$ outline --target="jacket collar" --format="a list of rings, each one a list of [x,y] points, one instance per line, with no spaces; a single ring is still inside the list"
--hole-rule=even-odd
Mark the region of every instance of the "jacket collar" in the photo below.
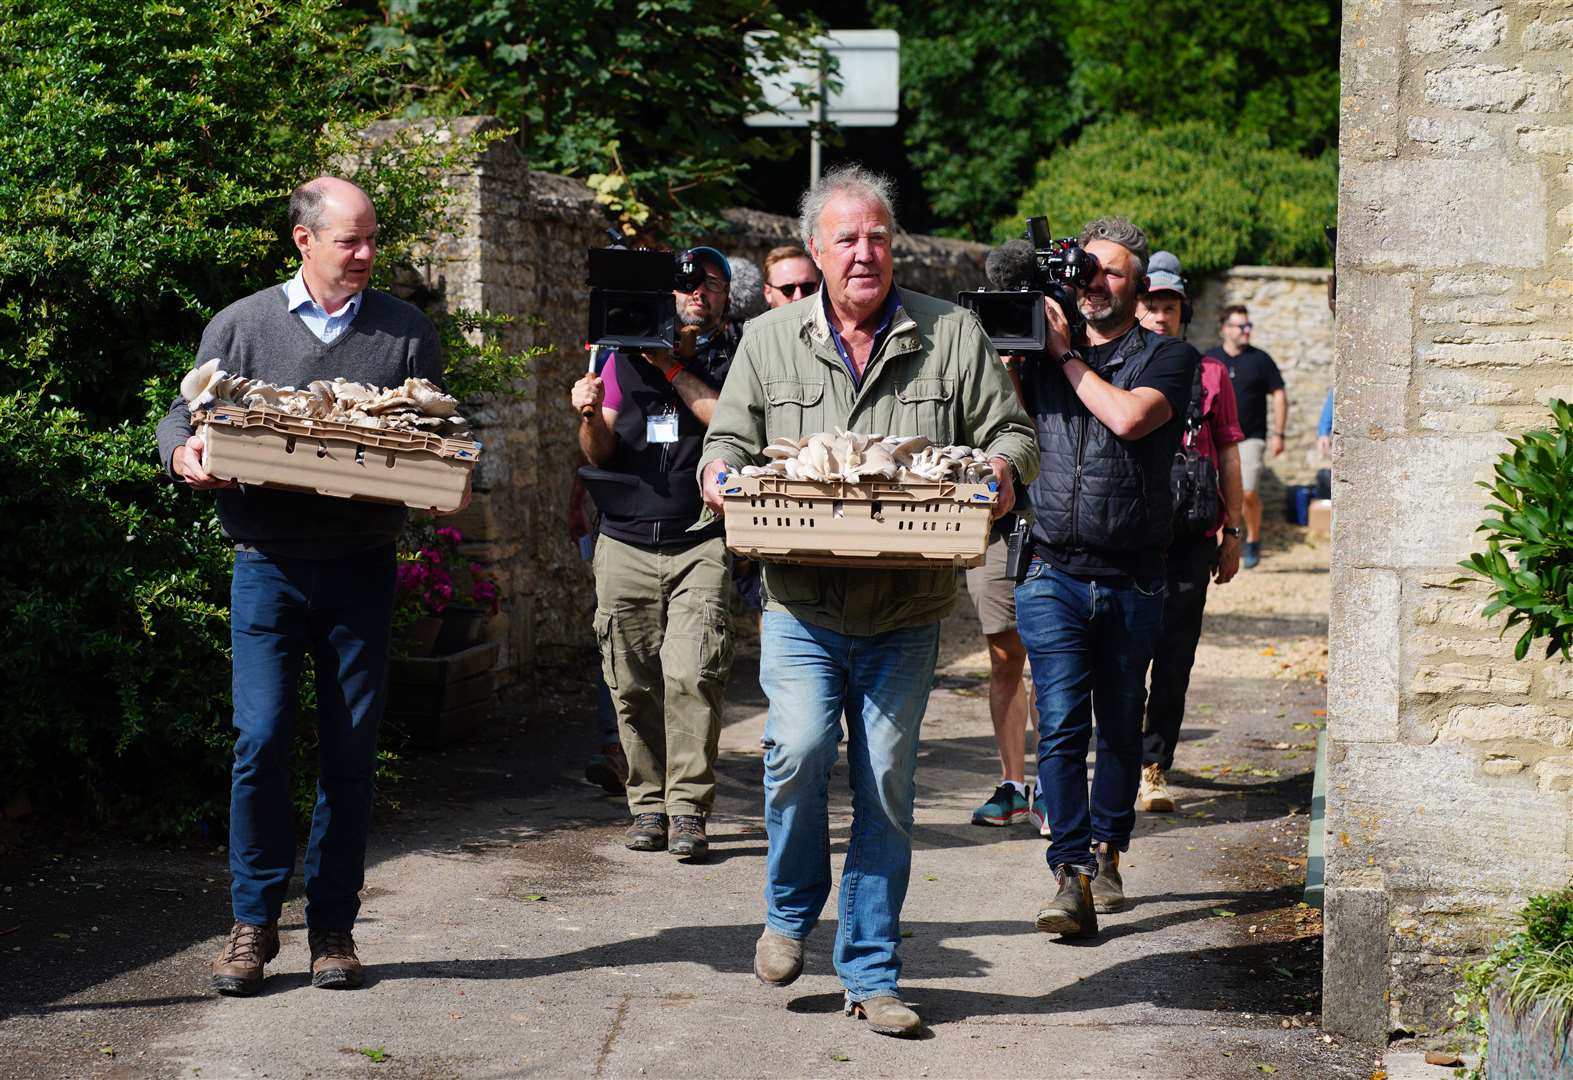
[[[800,327],[800,336],[835,353],[828,319],[825,313],[826,303],[822,288],[810,297]],[[917,329],[917,324],[909,314],[900,289],[892,282],[892,290],[900,303],[886,340],[914,333]],[[910,351],[904,342],[899,351]]]

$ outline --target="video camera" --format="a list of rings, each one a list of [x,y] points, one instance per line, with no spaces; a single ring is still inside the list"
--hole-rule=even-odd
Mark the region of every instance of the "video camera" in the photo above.
[[[985,267],[992,289],[958,293],[957,303],[977,313],[991,341],[1000,353],[1042,352],[1047,346],[1047,329],[1042,298],[1049,296],[1060,306],[1069,324],[1073,343],[1082,337],[1086,324],[1076,305],[1076,291],[1089,285],[1099,269],[1098,260],[1073,237],[1055,239],[1050,235],[1046,217],[1029,217],[1026,222],[1025,239],[1011,241],[990,254]]]
[[[697,260],[665,251],[627,248],[617,234],[608,229],[612,241],[607,247],[588,250],[588,284],[590,288],[588,340],[591,345],[638,350],[675,348],[677,318],[674,291],[691,292],[703,282],[704,272]]]

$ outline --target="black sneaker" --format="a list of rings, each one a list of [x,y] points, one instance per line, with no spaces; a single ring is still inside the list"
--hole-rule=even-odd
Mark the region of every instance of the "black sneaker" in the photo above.
[[[1039,931],[1070,937],[1095,938],[1098,934],[1097,917],[1092,895],[1092,868],[1068,866],[1055,867],[1055,874],[1058,886],[1055,896],[1036,914],[1035,925]]]
[[[708,852],[708,842],[705,830],[705,818],[697,815],[673,815],[668,849],[675,855],[697,861],[705,859]]]
[[[661,813],[640,813],[635,815],[633,823],[625,833],[625,848],[637,851],[659,851],[667,848],[667,816]]]

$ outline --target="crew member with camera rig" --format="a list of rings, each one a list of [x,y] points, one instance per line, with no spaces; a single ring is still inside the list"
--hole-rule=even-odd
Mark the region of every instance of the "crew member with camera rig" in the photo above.
[[[616,707],[621,743],[628,761],[627,798],[633,821],[624,838],[629,850],[672,852],[698,861],[709,852],[704,822],[715,798],[714,763],[717,755],[724,687],[733,655],[728,603],[729,571],[722,523],[695,530],[703,507],[696,475],[703,440],[737,344],[726,320],[731,272],[726,257],[714,248],[698,247],[681,254],[674,293],[678,314],[672,349],[619,347],[599,370],[584,375],[572,389],[571,402],[580,415],[578,445],[591,465],[580,473],[602,516],[594,558],[597,599],[595,625],[605,677]],[[610,303],[641,316],[639,297],[617,296]],[[619,252],[633,262],[654,252]]]
[[[1146,287],[1147,242],[1142,230],[1122,218],[1091,221],[1079,239],[1087,267],[1075,306],[1085,321],[1085,333],[1073,337],[1065,313],[1053,298],[1044,299],[1047,349],[1021,369],[1024,401],[1037,429],[1041,470],[1029,490],[1034,513],[1028,561],[1017,589],[1017,624],[1030,659],[1039,718],[1038,780],[1051,837],[1046,859],[1057,880],[1057,892],[1036,915],[1037,929],[1086,939],[1097,936],[1097,911],[1119,911],[1125,903],[1118,867],[1120,853],[1128,848],[1141,769],[1145,676],[1161,631],[1165,585],[1165,553],[1171,533],[1170,469],[1199,356],[1191,346],[1145,329],[1136,322],[1137,297]],[[1085,765],[1096,711],[1098,748],[1090,800]]]

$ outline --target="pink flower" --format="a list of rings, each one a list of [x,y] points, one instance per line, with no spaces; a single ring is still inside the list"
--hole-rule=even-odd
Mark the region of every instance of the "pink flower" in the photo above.
[[[472,590],[472,599],[477,605],[489,607],[494,615],[499,611],[498,589],[492,581],[482,580],[474,583]]]
[[[420,558],[433,566],[442,566],[444,559],[442,552],[438,548],[432,547],[422,547],[419,553]]]
[[[463,539],[462,533],[458,529],[450,527],[436,529],[435,535],[438,540],[454,545],[461,543]]]

